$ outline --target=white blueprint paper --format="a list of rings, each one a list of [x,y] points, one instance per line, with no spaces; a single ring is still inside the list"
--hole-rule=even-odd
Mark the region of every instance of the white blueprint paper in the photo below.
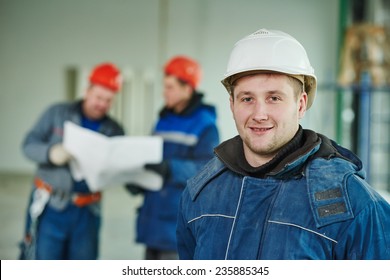
[[[162,152],[163,142],[162,138],[154,136],[120,136],[108,137],[99,133],[81,127],[71,122],[66,122],[64,126],[64,145],[66,149],[74,158],[70,163],[72,175],[75,180],[85,179],[91,191],[99,191],[111,186],[127,183],[134,183],[146,189],[156,191],[162,188],[162,177],[152,171],[146,170],[143,166],[147,163],[160,163],[162,160]]]

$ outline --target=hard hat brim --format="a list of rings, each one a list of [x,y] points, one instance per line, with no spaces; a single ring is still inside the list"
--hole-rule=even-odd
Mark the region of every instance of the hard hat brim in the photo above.
[[[307,75],[299,73],[288,73],[277,71],[270,70],[266,69],[258,69],[254,70],[250,70],[233,74],[220,81],[224,86],[229,94],[234,94],[230,90],[236,81],[241,78],[245,76],[259,74],[273,73],[285,75],[290,76],[299,80],[304,84],[304,90],[308,96],[307,109],[309,109],[312,105],[316,94],[316,90],[317,84],[315,75]],[[298,77],[303,77],[303,79]]]

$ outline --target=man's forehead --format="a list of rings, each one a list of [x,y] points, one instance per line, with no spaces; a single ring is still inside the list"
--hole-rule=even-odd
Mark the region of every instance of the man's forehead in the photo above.
[[[288,82],[288,76],[284,74],[280,73],[254,73],[252,74],[246,75],[238,78],[235,82],[236,87],[251,81],[257,80],[258,81],[273,81],[284,82],[282,81]]]
[[[240,95],[247,94],[255,94],[260,92],[265,93],[286,93],[284,94],[294,93],[293,87],[288,76],[283,74],[265,73],[258,74],[253,74],[244,76],[239,78],[235,83],[233,93],[236,97]]]

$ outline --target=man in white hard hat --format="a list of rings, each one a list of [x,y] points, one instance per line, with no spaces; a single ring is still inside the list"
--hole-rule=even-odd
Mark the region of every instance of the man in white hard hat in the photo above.
[[[316,89],[316,79],[305,50],[297,40],[282,31],[261,29],[236,43],[230,57],[226,74],[222,82],[230,95],[230,106],[239,135],[220,144],[215,150],[215,156],[198,175],[189,180],[181,199],[177,231],[179,255],[181,259],[390,259],[390,205],[364,181],[364,174],[361,161],[351,152],[324,136],[300,126],[299,121],[313,102]]]

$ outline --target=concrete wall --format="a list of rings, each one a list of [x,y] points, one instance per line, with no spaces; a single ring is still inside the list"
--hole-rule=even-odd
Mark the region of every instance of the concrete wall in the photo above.
[[[228,105],[228,97],[219,81],[223,76],[229,55],[234,43],[239,39],[263,27],[282,30],[296,37],[306,48],[320,83],[332,81],[336,72],[338,17],[338,0],[302,0],[152,0],[0,0],[0,172],[31,172],[35,166],[22,155],[20,147],[24,136],[45,108],[54,102],[66,100],[69,95],[67,75],[69,68],[85,69],[97,63],[108,60],[133,71],[153,73],[154,85],[150,112],[154,121],[161,104],[161,68],[166,59],[177,54],[191,55],[200,61],[204,69],[204,78],[199,88],[206,93],[208,101],[217,105],[222,141],[237,134]],[[304,124],[331,132],[333,128],[324,127],[324,113],[333,108],[332,100],[323,102],[320,97],[307,115]]]

